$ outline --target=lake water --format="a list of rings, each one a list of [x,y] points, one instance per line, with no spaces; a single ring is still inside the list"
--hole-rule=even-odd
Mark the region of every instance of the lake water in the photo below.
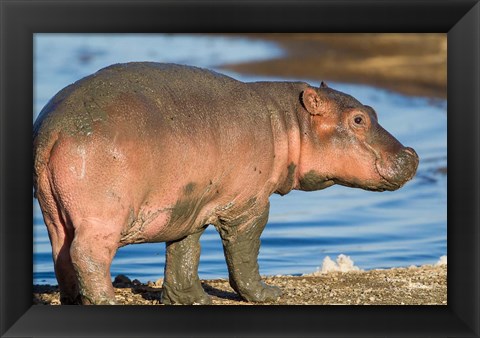
[[[374,107],[379,115],[380,123],[404,144],[413,147],[422,159],[415,179],[398,191],[378,193],[336,186],[317,192],[294,191],[285,196],[272,195],[269,222],[263,234],[259,260],[261,275],[287,274],[298,275],[316,271],[326,256],[334,258],[341,254],[349,255],[360,269],[384,268],[437,263],[440,256],[447,254],[447,106],[446,101],[404,96],[373,87],[329,82],[330,87],[351,94],[363,103]],[[131,61],[172,62],[210,68],[244,81],[273,80],[303,80],[317,86],[319,81],[297,78],[291,79],[248,76],[220,70],[222,64],[280,57],[284,52],[273,43],[239,38],[193,35],[153,35],[36,34],[34,38],[34,119],[49,99],[65,86],[110,64]],[[163,278],[165,243],[126,246],[119,250],[112,264],[111,275],[125,274],[144,282]],[[50,243],[38,204],[34,198],[34,252],[33,283],[38,284],[56,284],[53,268]],[[210,226],[201,238],[202,252],[199,270],[200,278],[224,278],[228,276],[220,239],[214,228]]]

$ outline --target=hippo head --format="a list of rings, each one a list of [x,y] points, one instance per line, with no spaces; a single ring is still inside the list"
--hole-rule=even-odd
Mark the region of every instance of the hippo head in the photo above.
[[[322,82],[320,88],[306,88],[303,92],[301,98],[303,106],[309,114],[311,133],[304,133],[299,167],[299,189],[304,190],[315,190],[322,189],[335,184],[375,191],[394,190],[398,189],[414,176],[418,165],[419,159],[413,148],[405,147],[383,128],[379,125],[377,115],[373,108],[362,104],[351,96],[332,89],[327,86]]]

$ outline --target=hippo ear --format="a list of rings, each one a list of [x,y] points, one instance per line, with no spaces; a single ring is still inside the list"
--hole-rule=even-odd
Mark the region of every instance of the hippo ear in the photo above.
[[[302,96],[302,102],[306,110],[312,115],[321,115],[322,113],[322,104],[321,99],[313,88],[308,88],[303,91]]]
[[[329,86],[323,81],[321,81],[320,88],[329,88]]]

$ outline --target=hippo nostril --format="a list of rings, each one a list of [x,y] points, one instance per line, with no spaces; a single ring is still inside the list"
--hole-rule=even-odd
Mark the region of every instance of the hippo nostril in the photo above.
[[[418,156],[414,149],[409,147],[407,147],[403,150],[411,156],[418,158]]]
[[[408,180],[412,179],[416,172],[419,162],[419,158],[417,154],[413,148],[407,147],[404,150],[404,154],[407,156],[409,163],[405,168],[405,176],[406,180]]]

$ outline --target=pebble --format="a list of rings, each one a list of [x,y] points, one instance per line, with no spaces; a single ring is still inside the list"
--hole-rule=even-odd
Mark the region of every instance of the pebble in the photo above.
[[[121,274],[121,275],[116,276],[113,283],[114,285],[117,284],[131,284],[131,279],[126,276]]]

